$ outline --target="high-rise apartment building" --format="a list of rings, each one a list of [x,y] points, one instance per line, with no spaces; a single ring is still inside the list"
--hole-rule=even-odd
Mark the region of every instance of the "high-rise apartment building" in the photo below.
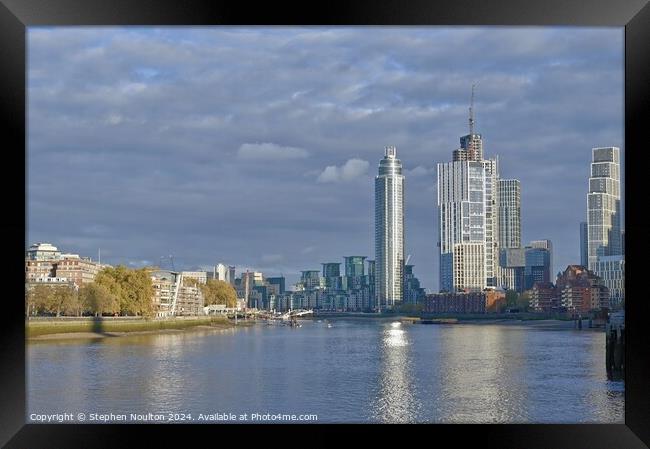
[[[450,292],[481,289],[498,285],[499,262],[498,165],[496,159],[483,160],[483,147],[481,135],[474,133],[473,126],[474,122],[472,107],[470,107],[470,134],[460,138],[461,148],[453,152],[453,161],[437,164],[437,192],[440,262],[440,290]],[[482,265],[480,269],[476,266],[480,253],[482,258]],[[479,282],[476,278],[477,274],[484,278]],[[461,266],[471,271],[465,274]],[[477,244],[482,245],[482,251],[476,248]]]
[[[325,287],[330,291],[336,291],[342,289],[342,280],[340,272],[340,267],[341,263],[322,263],[323,267],[322,272],[322,276],[325,280]]]
[[[589,270],[595,270],[598,257],[621,255],[620,198],[620,149],[616,147],[601,147],[592,149],[592,156],[591,171],[589,181],[589,191],[587,199],[587,223],[588,229],[587,236],[588,266]]]
[[[498,179],[498,218],[499,246],[501,249],[510,248],[519,248],[521,245],[521,192],[520,181],[516,179]]]
[[[379,164],[378,174],[375,179],[375,292],[377,299],[378,310],[390,309],[403,301],[404,242],[404,179],[401,161],[396,158],[396,147],[390,146],[385,148],[385,155]]]
[[[365,276],[365,262],[366,256],[344,256],[345,275],[343,279],[343,288],[346,290],[356,290],[364,287],[367,279]]]

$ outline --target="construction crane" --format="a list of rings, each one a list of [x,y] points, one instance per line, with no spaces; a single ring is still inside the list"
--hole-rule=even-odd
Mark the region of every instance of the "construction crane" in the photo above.
[[[410,253],[407,257],[407,258],[404,265],[408,265],[408,263],[411,257]]]
[[[471,99],[469,111],[469,129],[470,135],[474,135],[474,122],[475,124],[473,108],[474,102],[475,88],[478,83],[473,83],[472,86],[471,95]]]

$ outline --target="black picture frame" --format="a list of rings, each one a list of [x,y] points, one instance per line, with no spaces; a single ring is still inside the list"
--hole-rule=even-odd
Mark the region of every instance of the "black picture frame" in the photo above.
[[[393,436],[405,444],[441,443],[450,440],[453,444],[474,443],[481,447],[520,448],[643,448],[650,444],[650,344],[649,326],[644,322],[650,315],[650,302],[643,297],[641,254],[648,246],[637,242],[645,242],[642,204],[647,196],[643,158],[649,150],[644,120],[650,104],[650,6],[647,0],[610,1],[548,0],[543,1],[503,0],[498,1],[464,0],[442,3],[421,0],[401,1],[330,1],[317,4],[306,2],[281,6],[276,3],[140,0],[0,0],[0,125],[5,142],[5,170],[1,180],[7,208],[0,224],[7,251],[2,263],[12,292],[3,298],[4,318],[0,327],[0,443],[9,448],[116,447],[167,446],[192,443],[198,437],[221,445],[232,439],[264,444],[268,441],[296,444],[328,441],[335,444],[348,435],[385,439]],[[19,271],[26,244],[26,200],[16,193],[21,182],[27,189],[25,167],[26,159],[26,27],[42,25],[176,25],[184,25],[338,25],[553,25],[625,27],[625,145],[627,162],[625,167],[626,227],[626,288],[628,296],[626,320],[625,425],[580,424],[572,425],[417,425],[408,427],[343,425],[259,425],[245,428],[234,425],[154,425],[50,425],[25,423],[25,350],[24,305],[17,299],[24,288]]]

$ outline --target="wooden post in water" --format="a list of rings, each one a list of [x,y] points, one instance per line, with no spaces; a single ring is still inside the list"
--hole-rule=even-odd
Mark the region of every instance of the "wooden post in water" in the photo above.
[[[613,380],[617,380],[624,377],[624,372],[625,362],[624,358],[625,348],[625,337],[624,312],[610,316],[609,322],[606,325],[606,367],[608,379]]]

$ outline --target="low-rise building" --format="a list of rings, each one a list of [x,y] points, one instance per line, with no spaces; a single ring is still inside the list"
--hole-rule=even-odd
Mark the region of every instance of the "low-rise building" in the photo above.
[[[486,296],[485,292],[467,292],[463,293],[439,293],[426,295],[424,302],[423,312],[428,313],[456,313],[460,314],[471,313],[486,313]]]
[[[82,257],[77,254],[62,253],[55,247],[48,243],[38,243],[33,245],[26,251],[25,264],[25,281],[27,284],[36,282],[36,279],[49,278],[65,278],[77,288],[89,283],[93,282],[95,277],[100,270],[109,265],[103,265],[93,261],[88,257]]]
[[[625,297],[625,261],[623,255],[613,256],[599,256],[594,267],[595,272],[601,279],[603,284],[609,289],[610,301],[611,307],[619,307]]]
[[[557,292],[560,298],[561,305],[571,312],[586,313],[596,309],[609,308],[609,289],[603,284],[602,279],[593,272],[582,266],[578,265],[569,265],[565,271],[558,276],[556,284]]]
[[[498,313],[506,304],[506,294],[505,290],[501,289],[490,289],[485,291],[486,303],[486,313]]]
[[[530,295],[529,306],[533,311],[540,312],[550,312],[556,310],[561,304],[557,290],[552,282],[536,282],[531,290],[529,291]]]

